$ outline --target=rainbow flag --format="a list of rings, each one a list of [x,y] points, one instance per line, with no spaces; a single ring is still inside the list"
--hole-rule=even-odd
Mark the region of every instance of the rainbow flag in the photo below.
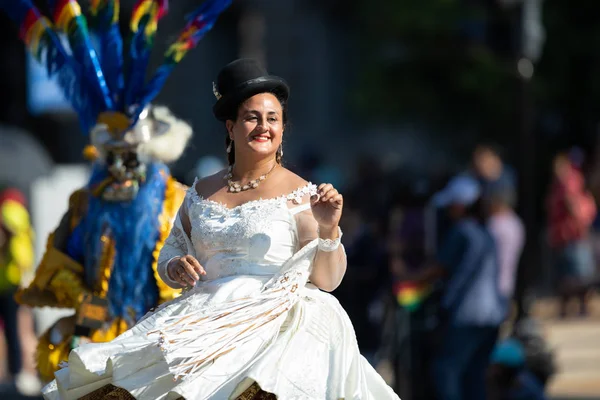
[[[431,292],[432,288],[430,284],[425,284],[409,281],[403,281],[393,284],[393,290],[394,294],[398,303],[401,307],[413,312],[417,310]]]

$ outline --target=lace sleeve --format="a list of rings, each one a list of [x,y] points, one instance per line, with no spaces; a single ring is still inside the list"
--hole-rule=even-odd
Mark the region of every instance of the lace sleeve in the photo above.
[[[333,241],[319,238],[318,225],[312,214],[309,204],[298,207],[295,213],[298,241],[298,247],[301,248],[314,240],[319,240],[318,250],[315,257],[311,274],[309,279],[314,284],[321,289],[328,291],[334,290],[339,284],[345,272],[347,263],[345,249],[339,240]]]
[[[170,233],[160,253],[158,261],[158,272],[160,277],[168,286],[178,289],[183,287],[178,283],[170,279],[167,273],[167,267],[170,261],[177,257],[181,257],[189,254],[195,256],[190,237],[191,227],[188,211],[190,200],[189,194],[185,199],[177,214],[176,218]]]

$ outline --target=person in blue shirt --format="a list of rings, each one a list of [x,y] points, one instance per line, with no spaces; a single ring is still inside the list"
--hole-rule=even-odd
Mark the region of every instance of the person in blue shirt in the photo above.
[[[431,281],[442,278],[439,310],[439,338],[433,359],[432,374],[437,394],[439,400],[486,400],[486,372],[490,355],[498,336],[499,327],[506,317],[508,301],[499,292],[499,269],[494,240],[485,227],[481,196],[481,187],[477,180],[468,176],[459,176],[452,179],[446,187],[432,199],[436,207],[445,209],[451,221],[451,226],[440,243],[435,265],[422,274],[422,279]]]
[[[542,383],[526,368],[525,356],[525,352],[521,343],[516,338],[509,338],[497,344],[491,356],[488,372],[488,400],[546,400]]]

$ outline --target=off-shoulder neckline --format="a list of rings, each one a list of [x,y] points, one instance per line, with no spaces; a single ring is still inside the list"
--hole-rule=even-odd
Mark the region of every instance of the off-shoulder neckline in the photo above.
[[[303,198],[307,195],[313,195],[317,193],[317,186],[310,182],[296,189],[290,193],[271,198],[264,199],[260,198],[255,200],[251,200],[236,206],[230,207],[223,203],[213,200],[204,197],[197,192],[196,187],[199,178],[196,178],[193,185],[188,190],[188,194],[193,202],[209,204],[220,208],[228,212],[232,212],[237,210],[255,206],[259,204],[291,201],[298,205],[301,205]]]

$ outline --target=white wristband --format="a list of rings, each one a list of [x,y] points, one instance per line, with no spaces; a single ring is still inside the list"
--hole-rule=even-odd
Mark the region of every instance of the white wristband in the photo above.
[[[339,247],[341,243],[341,239],[343,234],[341,229],[338,225],[338,236],[335,240],[329,239],[323,239],[319,237],[318,242],[318,250],[325,252],[331,252],[336,251]]]
[[[180,256],[175,256],[168,260],[164,265],[165,265],[164,270],[164,275],[162,278],[165,282],[168,285],[172,287],[175,286],[180,286],[182,285],[170,276],[168,267],[171,262],[176,259],[181,258]]]

